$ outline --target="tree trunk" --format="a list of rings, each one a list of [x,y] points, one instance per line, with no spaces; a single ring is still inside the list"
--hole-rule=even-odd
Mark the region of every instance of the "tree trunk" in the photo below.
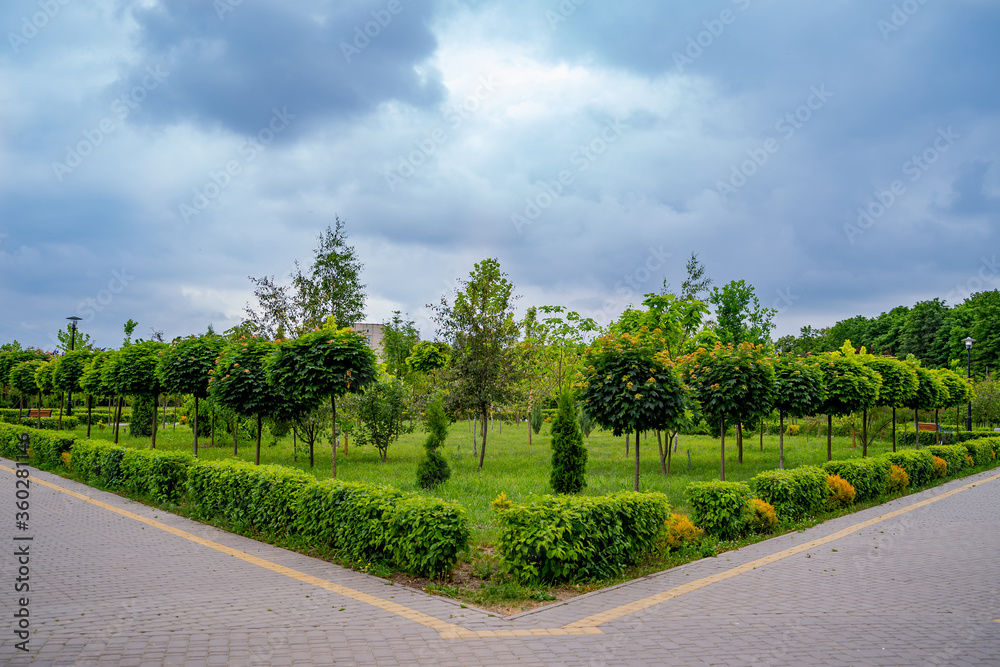
[[[482,424],[483,426],[482,441],[480,451],[479,468],[477,469],[481,472],[484,462],[486,445],[487,431],[487,415],[484,409]]]
[[[87,412],[88,416],[87,421],[87,440],[91,437],[92,410],[92,397],[89,393],[87,396]]]
[[[667,447],[667,474],[669,475],[671,468],[671,457],[672,451],[676,451],[676,443],[678,436],[675,432],[674,434],[673,432],[672,437],[668,437]],[[674,443],[673,448],[671,445],[671,441],[675,442]],[[668,430],[668,436],[671,434]]]
[[[639,431],[636,429],[635,450],[635,459],[634,482],[634,491],[639,492],[640,462]]]
[[[916,449],[920,450],[920,443],[919,419],[918,410],[914,408],[914,415],[915,437]]]
[[[764,450],[764,421],[762,418],[760,425],[760,431],[759,435],[760,445],[760,451],[763,452]]]
[[[212,411],[210,421],[210,431],[211,429],[210,438],[210,447],[215,447],[215,422],[216,412],[213,404]]]
[[[163,419],[162,426],[165,430],[166,425],[168,410],[167,408],[168,394],[164,393],[163,396],[164,399],[163,404]]]
[[[892,406],[892,451],[896,453],[896,408]]]
[[[783,420],[784,412],[779,409],[779,469],[784,469],[783,443],[784,435],[784,425]]]
[[[738,463],[743,464],[743,436],[742,425],[741,421],[737,421],[737,432],[738,454]]]
[[[64,392],[60,392],[59,407],[59,413],[57,425],[57,430],[62,431],[62,426],[63,406]]]
[[[297,464],[297,432],[293,427],[293,462]]]
[[[156,439],[159,413],[158,412],[158,403],[159,397],[158,395],[154,397],[154,416],[152,424],[152,436],[151,449],[156,449]]]
[[[474,457],[478,457],[478,447],[477,440],[479,436],[478,427],[478,413],[474,413],[474,416],[472,422],[472,435],[473,451]]]
[[[41,427],[41,416],[42,400],[42,396],[41,392],[38,393],[37,412],[37,427],[40,431]],[[117,437],[116,442],[117,444]]]
[[[867,458],[868,438],[868,412],[866,407],[863,411],[862,436],[863,444],[863,458]]]
[[[195,395],[195,403],[194,428],[194,434],[193,447],[194,455],[197,459],[198,455],[198,417],[199,399],[197,395]]]
[[[661,470],[661,474],[667,475],[666,460],[666,453],[663,446],[662,436],[662,432],[657,429],[656,433],[659,449]],[[668,440],[667,447],[667,451],[668,453],[671,444]]]
[[[114,423],[114,443],[118,445],[119,437],[119,425],[121,420],[122,412],[122,397],[118,396],[116,402],[116,407]]]
[[[625,437],[626,457],[630,456],[629,455],[630,449],[630,434],[626,431]]]
[[[19,412],[18,417],[18,426],[22,426],[21,422],[22,418],[23,408],[23,394],[19,396],[18,409]],[[88,435],[89,438],[89,432]]]
[[[332,422],[332,433],[331,437],[332,459],[332,479],[336,479],[337,475],[337,463],[336,456],[337,458],[336,445],[336,407],[335,396],[331,394]]]
[[[832,461],[832,415],[828,413],[828,424],[827,445],[828,461]]]
[[[175,395],[173,405],[174,409],[173,422],[173,430],[176,430],[177,423],[178,419],[177,420],[178,402],[177,398]]]
[[[720,437],[721,435],[720,465],[720,480],[725,482],[725,415],[722,415],[721,420]]]
[[[532,411],[533,391],[529,389],[528,400],[528,440],[529,448],[531,447],[532,443],[533,426],[531,417],[532,415]]]
[[[260,465],[261,440],[262,426],[262,415],[259,411],[256,416],[257,418],[256,449],[255,456],[255,465]]]
[[[234,415],[232,422],[233,438],[234,438],[233,442],[234,446],[233,453],[234,457],[238,455],[238,415]]]

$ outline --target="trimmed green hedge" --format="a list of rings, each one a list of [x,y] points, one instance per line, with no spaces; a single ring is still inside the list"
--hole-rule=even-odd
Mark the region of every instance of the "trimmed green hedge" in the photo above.
[[[150,450],[136,450],[106,442],[90,440],[78,440],[73,445],[71,453],[71,469],[89,483],[96,482],[108,489],[124,491],[160,502],[178,502],[186,491],[189,470],[196,465],[196,460],[187,453]]]
[[[561,582],[600,579],[616,575],[651,549],[671,510],[666,496],[660,493],[623,492],[599,497],[559,496],[539,496],[524,504],[515,504],[498,512],[499,533],[496,546],[503,570],[521,581]]]
[[[938,440],[946,446],[997,435],[991,430],[982,429],[970,431],[961,430],[948,433],[944,432],[936,432],[920,431],[920,443],[921,447],[938,444]],[[904,447],[915,447],[916,439],[913,431],[901,432],[897,431],[897,446]]]
[[[938,456],[946,461],[948,465],[947,472],[949,477],[957,474],[967,466],[966,458],[968,451],[965,444],[957,444],[953,445],[932,445],[925,448],[934,456]]]
[[[993,444],[988,439],[980,439],[969,441],[962,443],[965,447],[969,456],[973,457],[976,467],[982,467],[991,465],[995,457]]]
[[[748,484],[741,482],[732,482],[714,481],[712,482],[696,482],[687,486],[685,491],[692,510],[692,519],[695,524],[710,534],[723,539],[735,539],[743,533],[748,520],[748,504],[753,494]]]
[[[749,485],[757,497],[771,504],[775,509],[779,517],[797,519],[822,511],[825,507],[828,493],[827,484],[828,473],[818,466],[803,466],[798,468],[787,470],[772,470],[763,472],[750,479]]]
[[[0,424],[0,455],[12,459],[25,459],[18,449],[20,434],[25,433],[29,434],[30,440],[28,461],[41,468],[56,468],[63,467],[62,454],[69,451],[75,440],[75,436],[56,431],[40,430],[30,427],[11,424]]]
[[[935,477],[933,466],[933,454],[927,449],[919,450],[906,450],[883,454],[880,457],[904,469],[909,474],[909,487],[917,487],[925,485]]]
[[[880,457],[829,461],[823,464],[822,468],[829,475],[839,475],[853,486],[856,492],[855,501],[860,502],[875,498],[885,493],[891,470],[890,462]]]

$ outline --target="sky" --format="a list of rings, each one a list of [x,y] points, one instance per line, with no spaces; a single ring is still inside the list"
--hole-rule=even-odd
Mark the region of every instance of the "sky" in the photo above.
[[[996,256],[1000,209],[1000,1],[990,0],[842,0],[820,3],[767,0],[668,1],[526,0],[7,0],[0,11],[0,340],[54,349],[55,332],[73,315],[99,347],[119,347],[125,320],[138,321],[137,336],[180,336],[236,326],[253,296],[250,275],[286,279],[296,260],[308,264],[319,233],[340,217],[364,267],[368,322],[382,322],[400,309],[430,338],[435,330],[425,306],[451,294],[478,261],[496,257],[520,296],[516,307],[562,305],[605,324],[666,282],[678,291],[693,252],[717,286],[740,278],[753,285],[762,305],[776,309],[774,337],[940,297],[953,306],[974,291],[1000,288]]]

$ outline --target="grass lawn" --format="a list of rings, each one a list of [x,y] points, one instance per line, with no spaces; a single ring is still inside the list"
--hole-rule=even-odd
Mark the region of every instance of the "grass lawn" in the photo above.
[[[551,455],[548,423],[528,446],[528,424],[495,426],[487,437],[487,449],[483,472],[477,472],[478,458],[474,456],[469,422],[454,423],[442,451],[453,469],[451,479],[431,494],[416,486],[416,467],[423,453],[422,445],[427,435],[419,428],[390,446],[387,463],[381,463],[375,449],[349,446],[348,452],[338,451],[338,476],[339,480],[387,484],[404,491],[426,494],[458,502],[469,511],[473,544],[485,545],[494,542],[495,522],[489,504],[501,491],[516,503],[534,494],[552,493],[549,483]],[[640,442],[641,462],[640,490],[665,492],[677,512],[688,513],[684,489],[691,482],[719,479],[719,439],[706,436],[681,436],[677,453],[673,455],[669,475],[661,475],[655,434]],[[588,451],[586,496],[632,490],[634,451],[626,458],[624,440],[597,430],[585,441]],[[757,433],[745,438],[743,464],[737,462],[736,438],[727,436],[727,480],[747,480],[762,471],[778,467],[778,436],[764,436],[762,453]],[[799,435],[785,438],[785,466],[791,468],[806,464],[817,464],[826,461],[826,439]],[[275,445],[269,445],[266,433],[261,452],[261,463],[286,465],[309,471],[308,451],[299,446],[298,461],[294,460],[291,436],[282,439]],[[157,449],[192,451],[192,433],[190,427],[180,425],[158,430]],[[232,458],[232,437],[220,433],[213,448],[206,439],[199,439],[199,456],[203,461]],[[331,458],[328,443],[316,448],[314,474],[321,479],[330,478]],[[854,449],[850,438],[834,437],[833,454],[836,459],[861,457],[860,443]],[[149,448],[149,438],[132,438],[123,426],[119,442],[130,447]],[[253,462],[255,443],[240,441],[238,458]],[[869,449],[869,456],[891,450],[891,443],[876,441]],[[92,439],[112,439],[112,429],[92,429]],[[73,431],[83,438],[87,429],[81,425]]]

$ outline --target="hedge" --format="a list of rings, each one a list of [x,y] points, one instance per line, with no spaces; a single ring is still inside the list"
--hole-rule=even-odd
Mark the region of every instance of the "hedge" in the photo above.
[[[25,459],[18,448],[21,433],[27,433],[30,437],[28,461],[41,468],[56,468],[64,466],[61,455],[69,451],[76,437],[57,431],[39,430],[35,428],[10,424],[0,424],[0,455],[12,459]]]
[[[996,455],[994,449],[993,445],[988,439],[979,439],[962,443],[965,447],[969,456],[973,457],[976,467],[982,467],[991,465]]]
[[[51,430],[57,430],[59,425],[59,420],[57,416],[45,417],[41,419],[42,429]],[[0,414],[0,422],[17,425],[18,423],[17,410],[12,411],[8,409],[2,414]],[[79,417],[75,416],[63,416],[62,421],[62,430],[71,430],[80,424]],[[26,411],[22,414],[19,425],[35,428],[37,428],[38,421],[38,417],[26,417]]]
[[[829,461],[823,464],[822,468],[829,475],[838,475],[847,481],[855,488],[856,493],[855,502],[861,502],[875,498],[886,492],[888,482],[891,470],[891,463],[880,457]]]
[[[918,487],[926,484],[935,478],[933,463],[933,454],[927,449],[919,450],[906,450],[883,454],[880,457],[904,469],[909,474],[909,487]]]
[[[196,465],[196,460],[188,453],[151,450],[136,450],[106,442],[90,440],[78,440],[72,446],[70,463],[72,470],[88,482],[96,482],[110,490],[121,490],[159,502],[178,502],[184,494],[187,487],[188,471]]]
[[[537,496],[523,504],[515,504],[498,512],[499,529],[496,548],[504,571],[510,573],[519,581],[561,582],[600,579],[618,574],[652,548],[671,511],[667,497],[660,493],[624,492],[598,497],[560,496]]]
[[[828,473],[818,466],[804,466],[789,470],[771,470],[760,473],[749,481],[749,485],[757,497],[771,504],[775,509],[779,517],[797,519],[822,511],[825,507],[828,493],[827,484]]]
[[[189,471],[189,484],[190,498],[198,514],[205,517],[223,517],[238,528],[248,527],[255,531],[277,536],[289,534],[295,517],[293,506],[299,493],[306,485],[315,481],[313,476],[295,469],[276,465],[258,466],[240,461],[222,461],[195,465]]]
[[[693,483],[687,486],[685,491],[692,510],[692,518],[695,524],[710,534],[723,539],[734,539],[744,532],[748,519],[748,503],[752,496],[751,488],[744,482],[735,482],[714,481]]]
[[[991,430],[980,429],[971,431],[936,432],[922,431],[920,435],[920,443],[921,447],[938,444],[950,445],[997,435]],[[897,432],[897,445],[904,447],[915,447],[916,439],[913,431],[908,431],[904,433]]]
[[[943,459],[947,462],[948,466],[947,472],[949,476],[956,475],[962,470],[967,467],[966,457],[968,454],[968,450],[965,444],[956,444],[952,445],[932,445],[925,448],[928,452]]]

